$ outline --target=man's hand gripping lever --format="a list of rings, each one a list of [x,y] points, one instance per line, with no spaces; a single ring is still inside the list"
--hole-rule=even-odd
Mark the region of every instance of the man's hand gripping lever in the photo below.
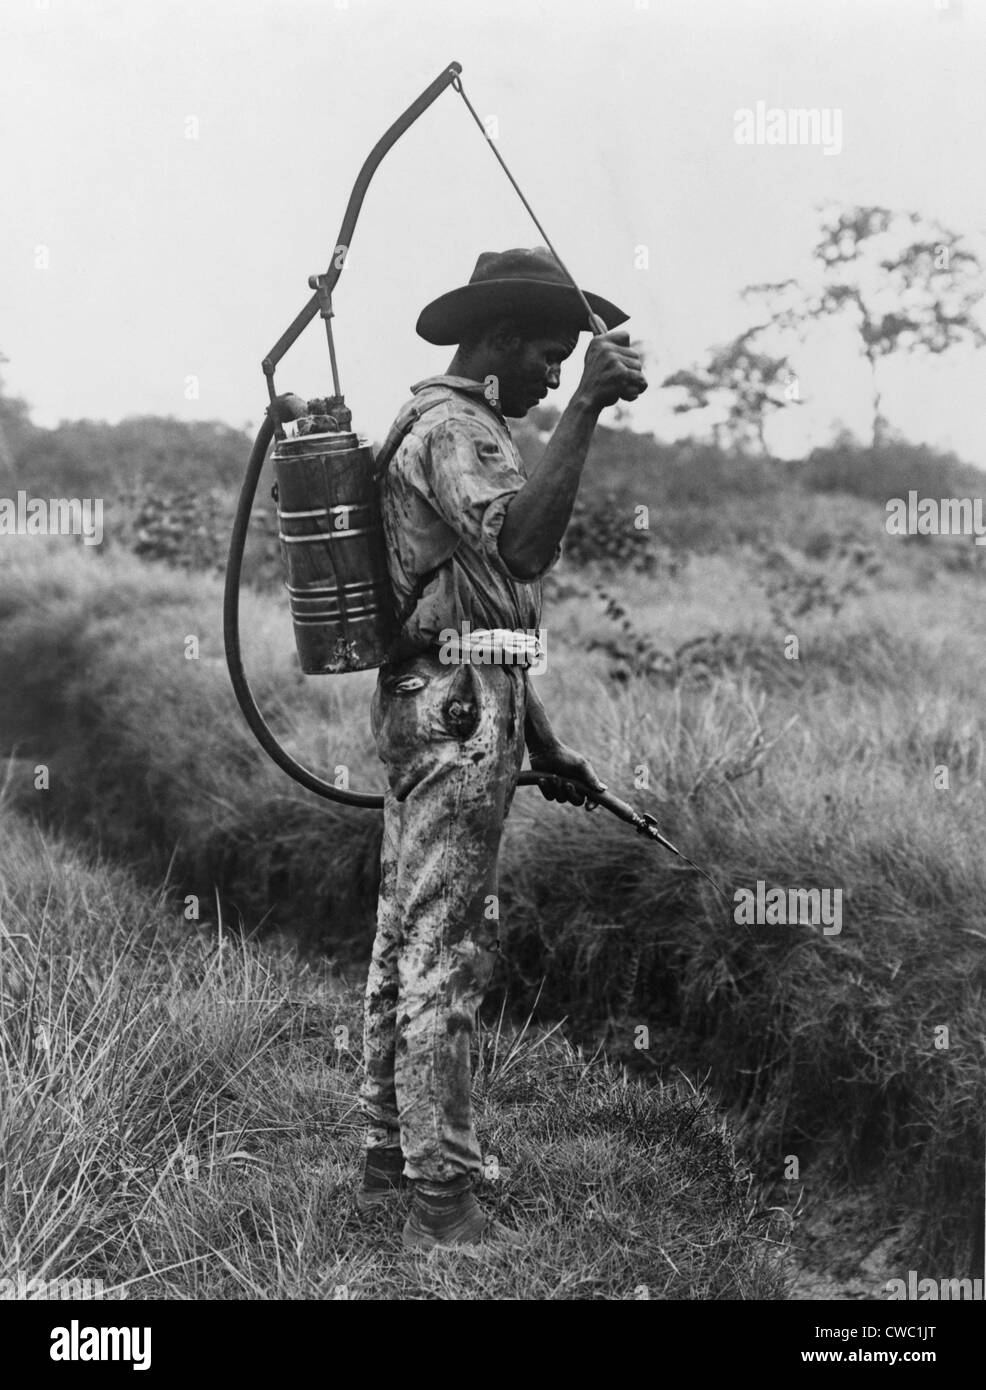
[[[647,388],[641,355],[631,347],[629,333],[622,329],[607,331],[601,321],[593,315],[593,324],[599,331],[588,343],[582,376],[576,394],[597,410],[616,404],[618,400],[632,401],[638,398]]]

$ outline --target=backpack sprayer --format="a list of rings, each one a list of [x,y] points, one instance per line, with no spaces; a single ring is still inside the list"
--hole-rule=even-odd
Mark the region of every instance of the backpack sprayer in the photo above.
[[[239,637],[239,593],[243,554],[258,483],[272,440],[280,550],[301,670],[308,675],[339,674],[381,666],[398,632],[379,502],[378,482],[387,460],[375,458],[366,440],[355,433],[341,388],[332,330],[332,293],[339,280],[367,187],[383,156],[449,85],[458,92],[565,275],[578,292],[594,334],[607,331],[560,258],[466,96],[460,80],[461,65],[453,61],[382,135],[362,166],[349,199],[329,269],[308,279],[314,294],[262,361],[269,402],[251,453],[234,520],[225,579],[224,638],[227,663],[236,699],[252,732],[273,761],[302,786],[327,799],[359,807],[383,809],[383,796],[337,788],[296,761],[278,742],[257,705],[244,670]],[[291,393],[277,394],[273,377],[278,363],[316,315],[325,323],[334,394],[305,401]],[[581,792],[672,852],[724,894],[712,878],[685,856],[661,833],[654,818],[612,795],[575,782]],[[573,782],[547,773],[521,772],[519,785]]]

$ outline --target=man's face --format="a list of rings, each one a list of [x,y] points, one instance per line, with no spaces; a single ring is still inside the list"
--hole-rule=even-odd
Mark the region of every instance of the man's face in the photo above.
[[[549,390],[559,387],[561,365],[572,353],[577,342],[577,333],[566,328],[548,329],[542,336],[513,338],[510,345],[501,354],[498,369],[500,407],[504,415],[513,418],[520,418],[543,400]]]

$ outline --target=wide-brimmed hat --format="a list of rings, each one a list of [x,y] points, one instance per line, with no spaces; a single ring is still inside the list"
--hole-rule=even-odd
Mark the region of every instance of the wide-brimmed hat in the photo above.
[[[426,306],[418,318],[416,332],[427,341],[437,345],[458,344],[469,332],[499,318],[517,314],[527,318],[543,316],[546,324],[568,326],[574,331],[591,331],[585,309],[575,289],[549,250],[540,247],[531,249],[516,248],[499,253],[485,252],[480,255],[468,284],[444,294]],[[629,316],[608,300],[587,291],[582,291],[592,309],[611,330],[625,322]]]

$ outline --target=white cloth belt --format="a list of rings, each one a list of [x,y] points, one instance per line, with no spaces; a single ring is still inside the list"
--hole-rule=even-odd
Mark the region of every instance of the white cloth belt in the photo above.
[[[543,660],[544,650],[540,634],[518,630],[497,628],[472,630],[464,635],[457,633],[454,641],[443,643],[442,650],[450,652],[454,660],[467,661],[478,664],[498,664],[528,666]]]

